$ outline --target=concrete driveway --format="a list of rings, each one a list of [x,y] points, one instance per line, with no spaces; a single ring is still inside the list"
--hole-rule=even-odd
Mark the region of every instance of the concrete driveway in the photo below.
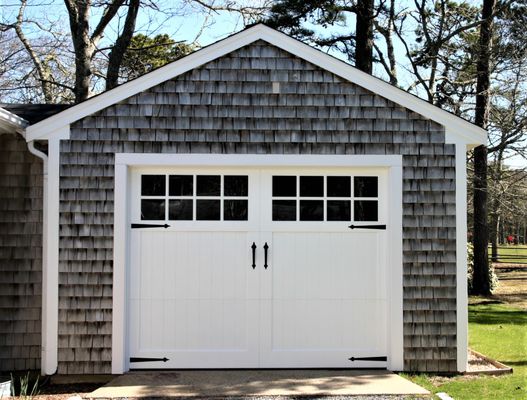
[[[106,385],[94,391],[86,397],[92,399],[136,398],[155,397],[236,397],[299,396],[314,396],[403,395],[426,396],[430,392],[390,371],[382,370],[217,370],[193,371],[171,371],[131,372],[117,377]]]

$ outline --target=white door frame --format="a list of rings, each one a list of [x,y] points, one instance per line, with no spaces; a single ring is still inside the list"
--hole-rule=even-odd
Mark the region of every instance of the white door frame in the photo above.
[[[113,304],[112,335],[112,374],[121,374],[129,369],[128,361],[129,357],[127,346],[127,290],[129,278],[127,274],[129,239],[128,235],[130,186],[129,167],[172,166],[202,167],[206,166],[237,167],[285,167],[289,166],[302,167],[384,167],[388,169],[388,190],[390,194],[388,209],[388,258],[390,262],[388,269],[390,275],[387,295],[388,303],[388,369],[398,371],[403,369],[403,280],[402,257],[402,156],[398,155],[261,155],[179,154],[148,154],[120,153],[115,155],[114,220]]]

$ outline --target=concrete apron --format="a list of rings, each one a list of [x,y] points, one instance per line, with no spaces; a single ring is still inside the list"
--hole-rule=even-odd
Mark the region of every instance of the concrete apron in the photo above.
[[[389,371],[381,370],[217,370],[195,371],[143,372],[134,371],[117,377],[106,385],[87,395],[88,399],[99,399],[157,397],[224,397],[257,396],[323,396],[372,395],[429,395],[427,390]]]

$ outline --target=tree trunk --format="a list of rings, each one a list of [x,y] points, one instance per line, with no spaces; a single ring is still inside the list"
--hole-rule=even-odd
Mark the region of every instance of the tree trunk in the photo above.
[[[356,23],[356,39],[355,62],[355,66],[359,69],[370,74],[372,73],[373,41],[373,0],[359,0],[357,4]]]
[[[473,294],[490,295],[490,275],[488,255],[488,241],[487,198],[487,147],[483,145],[477,147],[474,151],[474,231],[473,239],[474,249],[474,267]],[[477,91],[476,100],[475,123],[482,128],[486,128],[488,120],[490,76],[490,60],[493,19],[495,0],[483,0],[482,23],[480,28],[478,61],[477,66]]]
[[[140,4],[140,0],[130,0],[130,1],[126,18],[122,33],[117,39],[113,48],[109,56],[109,61],[107,71],[106,90],[112,89],[118,85],[119,73],[124,55],[129,45],[134,33],[136,20]]]
[[[89,19],[90,15],[88,2],[76,2],[66,1],[66,5],[68,10],[72,39],[75,55],[75,82],[74,91],[76,104],[85,100],[90,96],[91,66],[91,61],[93,54],[93,48],[89,33]]]

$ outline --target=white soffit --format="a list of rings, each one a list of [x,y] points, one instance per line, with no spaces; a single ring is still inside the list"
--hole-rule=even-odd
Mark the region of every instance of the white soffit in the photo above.
[[[339,76],[436,122],[445,127],[448,142],[459,142],[471,145],[486,144],[487,133],[485,130],[469,122],[431,104],[390,84],[361,71],[350,65],[325,53],[262,24],[258,24],[206,47],[183,58],[136,79],[87,100],[26,128],[26,140],[45,139],[53,135],[55,131],[80,119],[193,69],[258,40],[263,40],[277,47]]]
[[[13,133],[18,131],[22,131],[28,124],[26,120],[0,107],[0,133]]]

